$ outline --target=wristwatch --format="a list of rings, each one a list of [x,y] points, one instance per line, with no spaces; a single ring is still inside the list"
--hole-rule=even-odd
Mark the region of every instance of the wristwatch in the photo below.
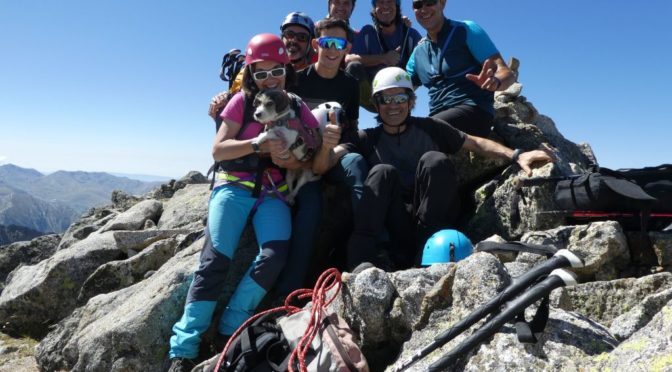
[[[256,153],[260,153],[261,150],[260,149],[259,143],[255,140],[254,139],[251,143],[251,146],[254,152]]]
[[[524,150],[519,149],[515,149],[513,152],[512,156],[511,158],[512,162],[516,163],[517,162],[520,155],[523,151]]]

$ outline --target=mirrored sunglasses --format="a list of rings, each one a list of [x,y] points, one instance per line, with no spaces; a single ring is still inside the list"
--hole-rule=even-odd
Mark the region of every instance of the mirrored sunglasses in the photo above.
[[[294,39],[300,42],[306,42],[310,39],[310,35],[307,33],[295,32],[290,30],[286,30],[282,32],[282,37],[289,40]]]
[[[271,70],[265,71],[258,71],[253,73],[252,75],[254,79],[254,80],[259,81],[265,80],[271,76],[278,78],[284,76],[286,72],[286,71],[285,67],[279,67]]]
[[[397,104],[401,104],[405,103],[409,101],[409,95],[405,93],[398,93],[400,94],[392,95],[388,95],[380,94],[375,96],[375,98],[378,104],[383,104],[388,105],[393,103]]]
[[[412,4],[413,9],[418,10],[426,6],[433,6],[437,4],[438,0],[421,0],[419,1],[413,1]]]
[[[336,50],[344,50],[347,44],[347,40],[342,38],[336,37],[321,37],[317,40],[320,48],[327,49],[331,48],[332,46],[336,48]]]

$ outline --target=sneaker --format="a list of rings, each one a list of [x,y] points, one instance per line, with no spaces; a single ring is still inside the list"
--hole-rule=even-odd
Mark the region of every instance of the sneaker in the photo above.
[[[173,359],[172,357],[170,366],[167,372],[189,372],[197,365],[193,359],[183,358],[178,357]]]

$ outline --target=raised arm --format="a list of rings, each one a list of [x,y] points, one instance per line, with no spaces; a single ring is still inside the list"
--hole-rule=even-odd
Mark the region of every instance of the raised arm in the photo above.
[[[341,135],[341,128],[337,125],[331,124],[327,124],[324,129],[322,144],[313,160],[313,172],[316,174],[323,174],[333,167],[341,157],[348,153],[347,149],[339,143]]]
[[[509,86],[515,82],[515,76],[503,60],[500,54],[496,54],[484,61],[481,71],[478,75],[472,74],[467,74],[466,78],[483,89],[494,92],[506,90]]]

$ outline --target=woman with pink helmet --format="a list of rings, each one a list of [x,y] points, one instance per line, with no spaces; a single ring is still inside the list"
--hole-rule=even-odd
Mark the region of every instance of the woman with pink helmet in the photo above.
[[[296,168],[303,165],[290,154],[282,140],[272,139],[259,143],[256,138],[264,129],[264,125],[256,121],[250,113],[254,99],[260,91],[272,89],[282,90],[294,83],[295,75],[282,40],[274,34],[258,34],[250,40],[245,51],[246,57],[241,92],[234,95],[221,114],[223,120],[215,138],[212,152],[214,160],[221,165],[210,197],[208,219],[200,261],[189,290],[182,318],[173,327],[174,334],[170,340],[171,371],[191,370],[198,355],[201,336],[208,329],[242,232],[249,218],[253,225],[260,251],[234,292],[221,317],[215,342],[218,347],[249,317],[280,274],[287,258],[291,228],[290,209],[282,197],[286,187],[280,168]],[[306,105],[301,102],[299,117],[305,127],[317,128],[318,124]]]

